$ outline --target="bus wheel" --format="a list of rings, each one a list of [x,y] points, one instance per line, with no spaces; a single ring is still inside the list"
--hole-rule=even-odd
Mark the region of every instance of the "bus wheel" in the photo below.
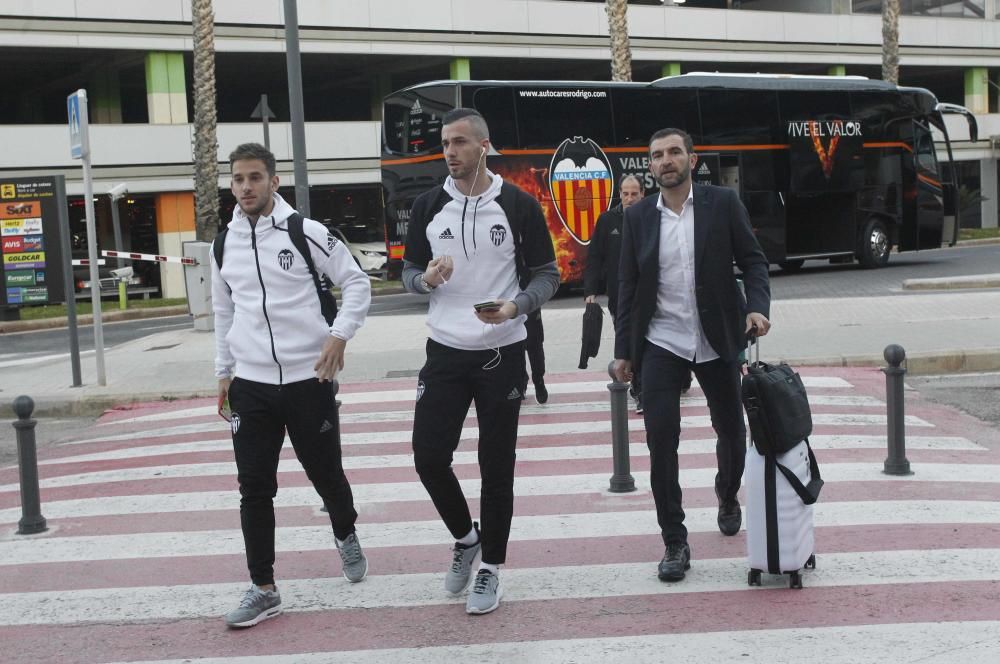
[[[779,266],[783,271],[792,273],[797,272],[803,267],[804,263],[804,259],[796,259],[792,260],[787,260],[779,263]]]
[[[881,219],[873,218],[867,222],[859,239],[857,258],[862,267],[871,269],[886,265],[889,259],[891,247],[891,241],[885,224]]]

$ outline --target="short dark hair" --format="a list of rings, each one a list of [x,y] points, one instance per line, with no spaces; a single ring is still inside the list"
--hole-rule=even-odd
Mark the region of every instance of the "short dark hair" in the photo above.
[[[694,146],[692,137],[683,129],[669,127],[658,130],[650,137],[648,146],[651,147],[652,143],[659,139],[669,136],[674,135],[680,136],[682,138],[686,151],[690,154],[694,152]]]
[[[230,153],[229,158],[230,170],[235,161],[250,160],[259,160],[263,162],[269,176],[272,177],[276,174],[276,162],[274,154],[268,149],[261,144],[252,142],[242,144],[238,146]]]
[[[484,117],[475,109],[460,107],[447,112],[442,119],[442,125],[448,125],[463,120],[467,120],[479,139],[489,139],[489,129]]]
[[[644,184],[642,180],[637,174],[628,173],[623,175],[620,179],[618,183],[619,191],[625,182],[631,179],[636,181],[640,188],[640,192],[644,192]]]

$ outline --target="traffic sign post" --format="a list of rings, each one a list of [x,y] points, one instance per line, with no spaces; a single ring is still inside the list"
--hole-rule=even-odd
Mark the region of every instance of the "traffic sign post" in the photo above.
[[[90,262],[91,294],[97,376],[98,385],[106,386],[102,320],[101,315],[100,282],[99,276],[96,232],[93,199],[93,185],[91,175],[91,159],[89,141],[87,95],[86,90],[80,89],[67,97],[67,104],[70,138],[70,150],[72,158],[81,160],[83,171],[84,194],[88,248],[88,254]]]

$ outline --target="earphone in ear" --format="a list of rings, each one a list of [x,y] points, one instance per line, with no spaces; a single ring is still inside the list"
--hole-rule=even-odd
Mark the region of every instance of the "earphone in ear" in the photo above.
[[[481,157],[486,155],[487,151],[488,150],[484,147],[482,147],[481,150]]]

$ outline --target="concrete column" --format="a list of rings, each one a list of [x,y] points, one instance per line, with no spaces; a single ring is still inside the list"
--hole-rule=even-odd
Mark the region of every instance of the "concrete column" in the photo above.
[[[1000,208],[998,204],[998,165],[997,160],[993,157],[980,160],[980,185],[981,195],[987,199],[981,202],[982,222],[983,228],[997,228],[1000,223]]]
[[[846,65],[832,65],[828,67],[827,74],[829,76],[846,76]]]
[[[831,13],[836,14],[852,14],[852,0],[831,0]]]
[[[175,256],[182,256],[183,241],[196,241],[194,197],[193,192],[172,192],[157,194],[156,199],[158,253],[162,255]],[[160,263],[160,269],[162,298],[180,298],[185,296],[184,269],[180,263]]]
[[[978,114],[987,114],[989,111],[988,86],[988,69],[985,67],[973,67],[965,71],[965,101],[964,105],[971,111]]]
[[[96,72],[88,84],[88,96],[90,104],[90,121],[95,123],[112,124],[118,124],[122,122],[119,72],[115,69],[107,69]]]
[[[661,75],[663,77],[665,77],[681,75],[681,64],[678,62],[674,62],[672,63],[666,63],[662,66]]]
[[[182,52],[151,52],[146,54],[146,69],[147,101],[149,113],[150,124],[184,124],[188,122],[184,63]]]
[[[468,58],[455,58],[451,60],[450,67],[450,79],[455,80],[471,80],[470,67],[470,62]]]
[[[371,119],[375,121],[382,121],[383,100],[385,96],[392,92],[390,75],[386,73],[381,73],[372,77],[371,86]]]

